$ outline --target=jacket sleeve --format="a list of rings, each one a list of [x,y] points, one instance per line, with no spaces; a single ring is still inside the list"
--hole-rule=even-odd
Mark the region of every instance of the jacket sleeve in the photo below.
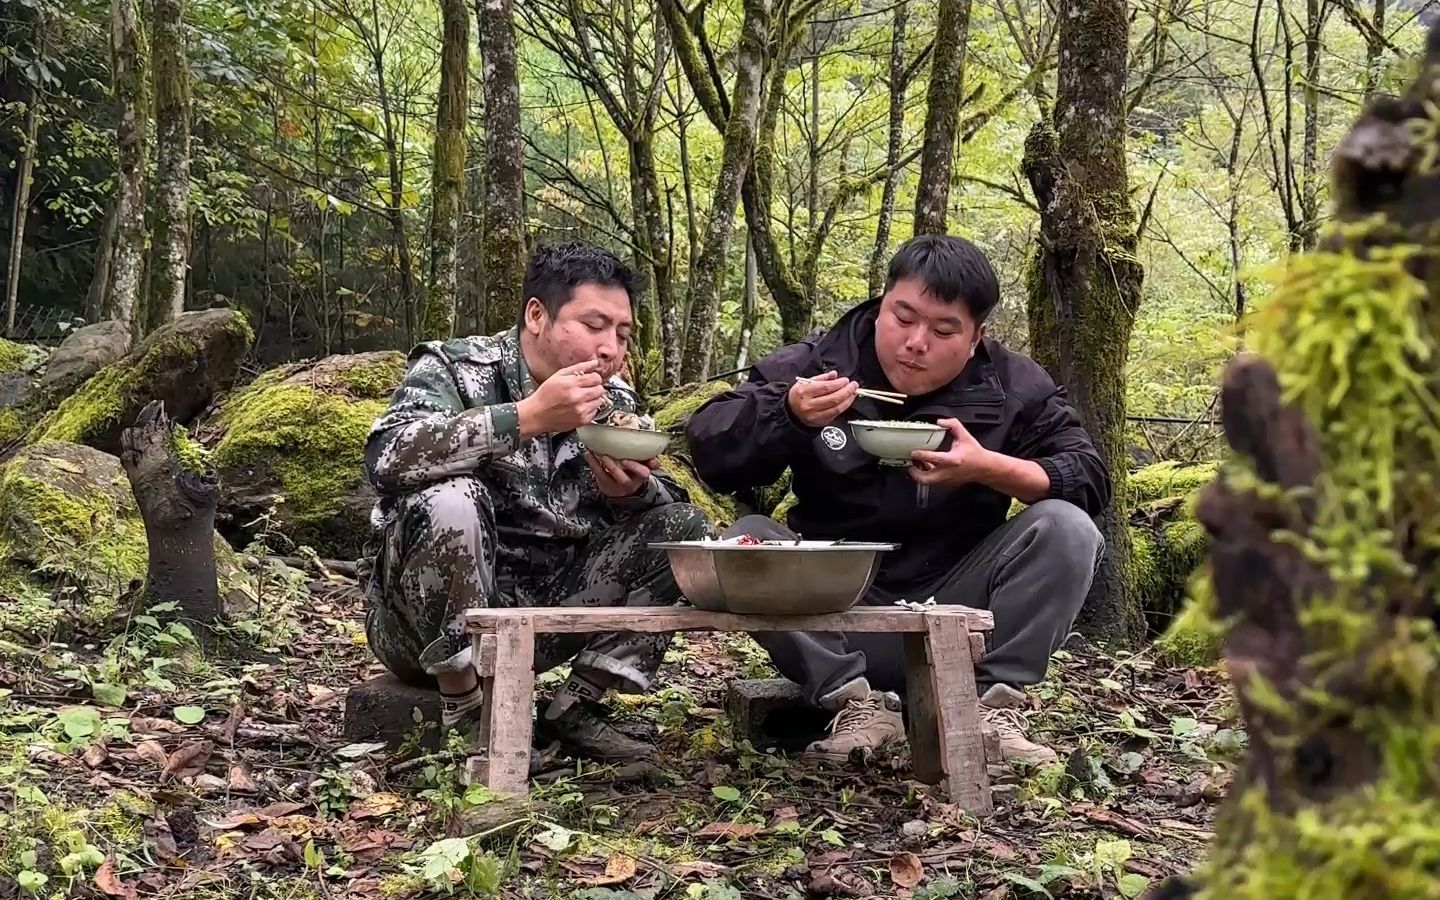
[[[1058,387],[1047,377],[1045,382],[1047,389],[1039,398],[1030,402],[1021,414],[1022,425],[1016,448],[1012,455],[1034,461],[1046,471],[1050,481],[1049,498],[1065,500],[1083,509],[1092,516],[1099,515],[1110,502],[1112,490],[1110,475],[1089,434],[1082,425],[1078,414],[1065,398],[1063,388]]]
[[[717,491],[729,493],[772,483],[781,476],[792,455],[803,450],[818,432],[793,418],[786,403],[786,394],[795,377],[813,373],[813,350],[807,343],[786,345],[753,365],[747,381],[710,399],[693,414],[686,427],[686,436],[696,470],[701,480]]]
[[[513,452],[519,444],[519,417],[515,403],[500,403],[466,409],[448,360],[438,348],[423,347],[415,351],[403,381],[392,396],[390,404],[373,425],[366,443],[365,462],[369,479],[381,496],[407,493],[429,483],[472,472],[498,458]]]

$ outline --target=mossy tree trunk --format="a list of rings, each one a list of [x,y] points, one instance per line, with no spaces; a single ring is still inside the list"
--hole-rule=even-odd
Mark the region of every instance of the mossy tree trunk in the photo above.
[[[482,237],[485,274],[485,305],[487,330],[494,332],[515,324],[524,298],[520,297],[525,265],[524,253],[525,205],[518,71],[512,0],[478,0],[477,5],[479,48],[481,56],[485,107],[485,163],[488,176],[488,191]]]
[[[1130,535],[1127,526],[1124,437],[1126,358],[1144,273],[1136,257],[1136,220],[1129,198],[1125,149],[1126,73],[1128,22],[1125,0],[1064,0],[1058,12],[1060,61],[1054,123],[1039,122],[1026,140],[1024,169],[1041,209],[1039,247],[1027,274],[1030,333],[1035,356],[1066,389],[1114,478],[1113,500],[1100,523],[1108,547],[1079,624],[1084,631],[1122,642],[1142,640],[1145,631],[1142,609],[1132,583]]]
[[[948,197],[962,96],[965,57],[972,0],[940,0],[938,18],[933,46],[920,174],[914,213],[914,234],[946,233],[947,227]],[[1115,89],[1123,91],[1123,58],[1122,54],[1122,81]]]
[[[689,318],[680,376],[682,382],[697,381],[707,376],[713,350],[719,295],[726,271],[725,264],[743,184],[752,157],[759,114],[766,43],[770,36],[771,0],[746,0],[733,89],[730,97],[721,164],[709,212],[703,245],[690,281]],[[672,37],[681,49],[682,64],[687,57],[685,47],[694,55],[694,38],[678,12],[678,0],[663,0]],[[692,85],[701,79],[691,76]]]
[[[183,21],[184,0],[152,0],[154,28],[153,61],[157,142],[157,163],[154,243],[152,257],[152,287],[146,308],[146,333],[152,331],[175,319],[184,309],[190,240],[189,214],[190,162],[190,82]]]
[[[1440,267],[1440,174],[1432,162],[1440,148],[1431,114],[1440,98],[1440,30],[1432,30],[1426,61],[1407,97],[1374,99],[1334,152],[1335,228],[1322,237],[1319,250],[1290,260],[1246,334],[1255,355],[1231,362],[1224,379],[1222,417],[1227,439],[1242,459],[1203,492],[1196,513],[1209,533],[1213,614],[1227,625],[1224,652],[1250,736],[1248,757],[1234,784],[1205,865],[1196,875],[1159,886],[1156,897],[1255,900],[1434,897],[1440,845],[1440,724],[1440,644],[1435,625],[1440,613],[1440,487],[1433,476],[1440,449]]]
[[[467,89],[469,58],[469,10],[464,0],[441,0],[443,27],[440,83],[438,88],[437,125],[434,140],[430,283],[421,335],[422,339],[449,338],[454,330],[459,289],[459,244],[462,214],[465,208],[466,119],[468,112]]]
[[[108,287],[103,297],[100,313],[102,318],[119,321],[134,329],[143,270],[145,237],[145,181],[147,150],[146,136],[148,106],[147,71],[148,55],[139,16],[137,0],[111,0],[111,38],[112,90],[116,111],[116,137],[118,156],[115,220],[115,242],[110,267]]]
[[[148,404],[131,427],[122,432],[120,457],[144,523],[149,557],[142,603],[177,602],[184,619],[203,647],[214,647],[213,627],[221,620],[222,608],[218,590],[214,539],[214,524],[219,482],[212,468],[183,462],[177,447],[176,425],[166,415],[159,401]]]

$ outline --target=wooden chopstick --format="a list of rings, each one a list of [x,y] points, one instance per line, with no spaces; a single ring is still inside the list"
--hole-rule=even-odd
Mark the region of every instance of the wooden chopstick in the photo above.
[[[863,388],[857,389],[857,395],[900,405],[907,399],[907,394]],[[814,383],[815,379],[801,376],[795,379],[799,382]]]

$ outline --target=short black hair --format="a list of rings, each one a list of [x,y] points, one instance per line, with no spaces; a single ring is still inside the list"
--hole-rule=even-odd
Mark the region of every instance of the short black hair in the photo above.
[[[936,234],[926,234],[913,237],[902,245],[890,261],[886,284],[887,293],[898,281],[914,278],[919,279],[930,293],[947,303],[963,302],[976,324],[982,324],[999,301],[999,287],[997,275],[987,257],[971,242],[956,236]]]
[[[597,284],[602,286],[623,288],[633,303],[639,282],[634,271],[616,255],[601,247],[583,242],[565,242],[538,246],[528,260],[518,320],[523,323],[525,310],[530,298],[537,298],[543,305],[552,320],[572,298],[574,288],[583,284]]]

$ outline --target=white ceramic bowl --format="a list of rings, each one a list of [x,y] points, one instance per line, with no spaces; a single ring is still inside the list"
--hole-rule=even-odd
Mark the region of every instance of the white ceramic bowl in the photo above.
[[[947,430],[931,423],[904,421],[877,421],[861,420],[850,422],[851,430],[862,449],[879,458],[881,463],[886,465],[907,466],[911,464],[910,454],[916,450],[935,450],[940,446]]]
[[[656,431],[617,427],[619,426],[591,424],[577,427],[577,436],[592,452],[617,459],[648,460],[657,456],[667,448],[672,438],[670,434]]]

